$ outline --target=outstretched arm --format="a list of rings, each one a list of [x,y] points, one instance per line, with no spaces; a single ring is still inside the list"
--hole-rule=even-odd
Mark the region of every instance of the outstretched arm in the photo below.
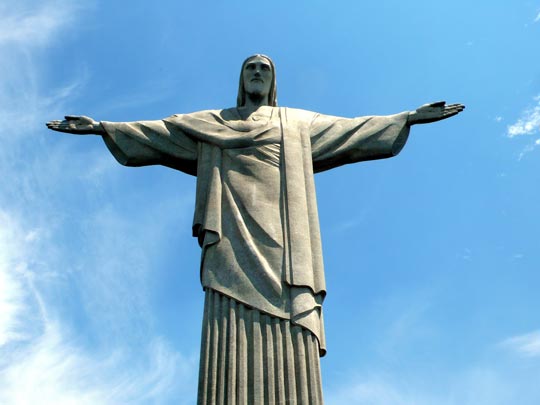
[[[89,117],[83,116],[73,116],[69,115],[65,116],[65,120],[55,120],[51,121],[46,124],[49,129],[56,131],[80,135],[94,134],[98,135],[102,135],[106,133],[102,125],[98,122]]]
[[[98,122],[86,116],[66,116],[64,121],[57,120],[51,121],[46,124],[49,129],[56,131],[80,135],[92,134],[101,135],[109,150],[120,164],[127,166],[161,165],[169,167],[194,175],[196,174],[198,149],[197,143],[184,133],[181,128],[177,128],[166,120],[123,122],[110,122],[104,121]]]
[[[407,121],[408,125],[422,124],[434,122],[446,119],[458,114],[459,113],[464,110],[465,106],[461,104],[454,104],[446,105],[446,101],[442,101],[438,102],[423,105],[415,110],[410,112]]]

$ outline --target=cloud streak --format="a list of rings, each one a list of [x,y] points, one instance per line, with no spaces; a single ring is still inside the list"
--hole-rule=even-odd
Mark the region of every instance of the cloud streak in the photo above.
[[[0,46],[11,45],[23,46],[24,48],[47,45],[56,38],[62,31],[69,28],[76,20],[73,14],[80,10],[85,2],[72,2],[60,0],[51,0],[42,2],[28,1],[13,1],[7,0],[0,7],[0,16],[1,22],[0,27]]]
[[[535,98],[536,105],[531,108],[529,108],[523,112],[521,117],[513,124],[507,127],[507,133],[508,137],[512,138],[516,136],[525,135],[530,135],[537,132],[540,132],[540,95]]]
[[[506,348],[519,355],[525,357],[540,357],[540,331],[536,331],[530,333],[511,337],[501,342],[501,346]]]
[[[540,399],[540,392],[537,388],[537,382],[538,368],[524,371],[511,364],[493,364],[470,364],[460,370],[454,370],[450,373],[443,375],[438,375],[431,370],[427,379],[426,374],[414,369],[386,371],[376,374],[358,375],[342,385],[326,392],[326,403],[330,405],[434,405],[512,405],[518,403],[522,405],[536,405]]]
[[[27,266],[23,258],[28,256],[26,250],[27,242],[31,239],[30,234],[24,235],[22,231],[9,215],[4,211],[0,211],[0,348],[14,341],[18,341],[24,339],[27,334],[26,325],[21,319],[29,314],[24,312],[28,305],[29,295],[28,293]]]
[[[46,51],[61,35],[72,27],[80,16],[80,12],[90,2],[72,2],[64,0],[34,1],[15,1],[9,0],[0,4],[0,59],[9,62],[0,64],[0,132],[3,142],[7,142],[11,145],[20,138],[26,136],[44,122],[43,117],[53,112],[79,88],[85,80],[84,76],[45,94],[43,94],[44,80],[42,68],[47,64]]]
[[[377,342],[385,348],[375,360],[370,360],[370,365],[350,364],[348,369],[331,371],[348,377],[339,379],[338,383],[325,391],[325,402],[329,405],[473,405],[536,405],[540,400],[540,390],[536,379],[540,371],[540,330],[529,333],[511,337],[496,345],[486,344],[462,359],[446,356],[447,366],[438,363],[437,358],[427,364],[414,355],[407,360],[403,355],[407,348],[403,344],[395,350],[389,350],[383,339]],[[397,318],[396,326],[389,328],[387,334],[391,340],[402,342],[410,341],[416,336],[419,326],[428,331],[429,337],[429,327],[421,326],[427,322],[417,322],[423,312],[421,306],[416,311],[406,310]],[[455,341],[457,346],[466,345],[466,341]],[[422,343],[415,339],[414,345],[420,347]],[[505,356],[501,349],[513,355]],[[393,353],[390,359],[386,357],[387,353]]]
[[[388,382],[384,378],[376,377],[372,377],[364,379],[360,378],[355,382],[351,382],[349,386],[341,387],[337,392],[330,392],[326,402],[330,405],[341,405],[343,404],[354,405],[430,405],[434,404],[443,405],[448,402],[442,402],[434,401],[429,395],[413,392]]]
[[[506,135],[510,138],[533,135],[539,133],[540,133],[540,95],[533,98],[536,104],[522,112],[521,116],[515,123],[508,126],[507,129]],[[540,138],[528,143],[522,150],[519,155],[518,160],[522,160],[524,156],[536,150],[540,145]]]
[[[86,338],[78,335],[70,325],[61,319],[58,309],[47,293],[52,289],[58,291],[63,283],[58,282],[43,262],[49,262],[47,255],[51,242],[43,239],[38,229],[25,229],[21,219],[3,210],[0,214],[0,314],[0,403],[11,404],[119,404],[138,404],[150,401],[164,402],[169,398],[184,398],[186,404],[193,402],[197,356],[186,357],[174,350],[166,340],[147,331],[142,339],[131,339],[130,328],[123,330],[124,341],[109,338],[113,332],[108,324],[93,324],[101,327],[93,332],[106,338],[100,345],[89,345],[85,343]],[[84,287],[102,301],[102,310],[109,312],[105,318],[112,324],[121,324],[126,317],[126,311],[115,307],[130,295],[139,300],[144,288],[124,279],[130,290],[123,292],[110,285],[101,285],[95,282],[87,283]],[[144,299],[142,304],[129,311],[130,319],[136,317],[131,311],[144,309]],[[108,295],[111,287],[115,295],[115,301]],[[65,287],[74,288],[76,284],[71,283]],[[125,345],[130,340],[134,347]]]
[[[3,147],[0,151],[0,171],[3,177],[0,193],[0,404],[117,404],[168,403],[192,404],[196,384],[196,356],[179,353],[154,329],[147,296],[150,267],[148,255],[137,251],[138,237],[130,236],[121,213],[94,204],[100,201],[102,186],[114,184],[115,176],[108,173],[113,160],[86,149],[84,159],[73,159],[75,151],[64,145],[51,145],[43,152],[45,139],[38,134],[49,115],[56,114],[84,83],[84,78],[47,92],[44,51],[79,21],[85,2],[53,1],[9,1],[0,5],[0,59],[11,62],[0,65],[0,135]],[[74,219],[66,209],[87,210],[87,220]],[[55,202],[67,198],[78,202],[61,206]],[[82,192],[76,195],[70,187],[76,182]],[[148,212],[156,218],[160,207],[153,207]],[[107,250],[114,247],[118,254],[112,258]]]
[[[136,356],[119,350],[98,353],[86,350],[76,343],[76,339],[70,338],[64,327],[55,321],[49,321],[43,334],[9,355],[11,366],[0,368],[0,402],[6,404],[90,404],[138,404],[153,401],[161,402],[166,399],[178,383],[184,384],[182,388],[185,392],[194,382],[192,369],[195,365],[194,358],[186,359],[170,348],[163,340],[155,339]]]

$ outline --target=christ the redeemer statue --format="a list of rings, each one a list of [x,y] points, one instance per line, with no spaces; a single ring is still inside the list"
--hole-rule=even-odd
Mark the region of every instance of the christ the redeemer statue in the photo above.
[[[465,107],[460,104],[430,103],[413,111],[387,116],[372,116],[349,119],[277,106],[275,69],[270,57],[255,55],[248,58],[241,67],[237,107],[176,115],[156,121],[118,122],[95,121],[85,116],[68,116],[62,121],[51,121],[47,125],[50,129],[75,134],[99,134],[118,163],[128,166],[163,165],[197,177],[196,203],[192,233],[202,247],[201,282],[205,293],[198,394],[198,405],[323,404],[319,357],[326,353],[322,306],[326,294],[318,217],[313,174],[350,163],[391,157],[398,154],[406,142],[411,126],[445,119],[461,112]]]

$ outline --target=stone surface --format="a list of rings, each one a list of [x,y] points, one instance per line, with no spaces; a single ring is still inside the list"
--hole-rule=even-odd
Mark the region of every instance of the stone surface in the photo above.
[[[302,110],[277,107],[277,90],[274,64],[267,56],[255,55],[244,62],[240,74],[238,104],[235,108],[174,115],[163,120],[128,122],[97,122],[88,117],[66,116],[65,120],[48,122],[47,127],[57,131],[78,134],[100,134],[118,163],[128,166],[164,165],[197,177],[196,206],[193,229],[202,249],[201,281],[206,293],[199,386],[199,404],[271,404],[276,403],[321,404],[322,396],[318,356],[313,357],[313,350],[321,356],[326,352],[322,312],[322,304],[326,294],[313,174],[346,164],[395,156],[405,144],[411,125],[439,121],[463,111],[463,105],[440,102],[423,105],[414,111],[388,116],[346,118],[329,116]]]

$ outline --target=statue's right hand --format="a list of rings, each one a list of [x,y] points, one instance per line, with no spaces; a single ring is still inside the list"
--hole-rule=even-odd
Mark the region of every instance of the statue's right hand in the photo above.
[[[82,135],[89,134],[100,134],[104,133],[103,128],[100,123],[96,121],[89,117],[83,116],[73,116],[69,115],[65,116],[65,120],[55,120],[51,121],[46,124],[49,129],[56,131]]]

